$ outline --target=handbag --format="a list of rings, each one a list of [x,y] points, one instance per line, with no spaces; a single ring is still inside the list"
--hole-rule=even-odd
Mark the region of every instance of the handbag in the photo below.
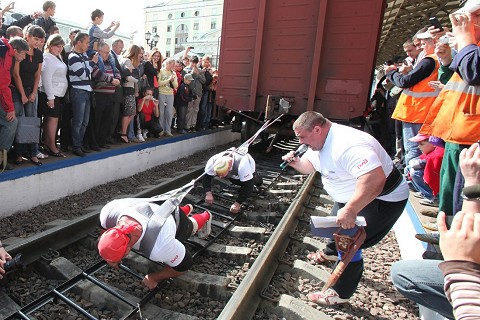
[[[23,116],[17,118],[18,124],[15,138],[15,142],[19,144],[32,143],[39,143],[41,119],[37,117],[27,117]]]

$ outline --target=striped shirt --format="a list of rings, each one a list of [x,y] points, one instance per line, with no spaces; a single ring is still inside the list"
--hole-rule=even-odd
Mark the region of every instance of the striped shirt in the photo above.
[[[68,74],[70,82],[73,88],[79,89],[87,91],[92,91],[91,83],[92,85],[91,76],[93,69],[94,62],[89,60],[85,53],[80,54],[73,51],[68,55]]]
[[[110,94],[114,94],[115,92],[116,86],[112,85],[111,83],[105,82],[95,82],[94,85],[93,91],[97,93]],[[104,74],[107,75],[113,79],[114,75],[113,70],[111,65],[107,63],[105,63],[105,70]]]

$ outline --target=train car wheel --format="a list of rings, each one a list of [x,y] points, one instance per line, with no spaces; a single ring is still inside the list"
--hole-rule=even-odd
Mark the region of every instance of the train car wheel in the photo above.
[[[244,142],[254,135],[259,128],[260,130],[260,124],[256,123],[253,121],[249,119],[245,119],[242,123],[241,132],[241,141]]]

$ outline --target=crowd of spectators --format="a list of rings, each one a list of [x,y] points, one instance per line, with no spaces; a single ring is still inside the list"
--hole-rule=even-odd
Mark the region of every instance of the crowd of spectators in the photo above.
[[[112,144],[138,142],[143,142],[147,139],[186,133],[212,128],[211,119],[216,90],[217,70],[211,66],[211,59],[208,55],[202,58],[188,55],[188,48],[182,60],[165,57],[156,47],[147,53],[141,45],[134,44],[126,45],[123,40],[113,38],[120,25],[119,21],[110,22],[105,30],[101,28],[105,14],[101,9],[92,10],[90,25],[86,33],[72,28],[68,39],[62,39],[54,19],[56,4],[52,1],[45,1],[41,10],[15,21],[10,26],[0,23],[2,40],[1,47],[2,71],[12,75],[2,74],[1,81],[0,147],[2,151],[0,159],[1,170],[10,170],[27,160],[38,166],[42,166],[42,159],[49,157],[66,157],[68,151],[83,158],[88,153],[110,148]],[[10,58],[18,50],[18,38],[24,39],[28,47],[25,58],[14,61]],[[1,10],[1,15],[12,10],[14,6],[13,2]],[[5,161],[7,152],[13,160]]]
[[[435,209],[421,211],[428,215],[437,217],[437,223],[423,226],[437,232],[426,234],[417,234],[415,238],[433,244],[440,244],[439,252],[426,251],[421,261],[399,261],[392,266],[392,279],[396,288],[408,298],[450,319],[478,319],[480,312],[480,298],[478,287],[480,280],[480,262],[478,245],[480,241],[479,194],[468,195],[462,191],[480,185],[480,121],[479,115],[480,79],[479,73],[480,41],[480,0],[467,0],[462,8],[450,14],[451,28],[431,26],[421,29],[403,45],[407,58],[395,58],[385,64],[368,111],[370,115],[375,112],[384,116],[379,122],[372,121],[371,131],[382,143],[399,169],[403,171],[409,181],[415,197],[421,198],[420,203]]]
[[[100,29],[105,14],[99,9],[92,11],[90,28],[86,33],[72,29],[68,41],[59,35],[54,19],[56,4],[47,0],[40,11],[16,21],[13,26],[0,25],[2,36],[0,40],[0,169],[14,169],[7,161],[7,152],[13,148],[14,163],[19,166],[26,159],[38,166],[42,165],[41,160],[49,156],[64,157],[67,150],[82,158],[91,152],[110,148],[110,144],[140,142],[147,139],[173,135],[174,129],[179,134],[208,129],[211,125],[218,72],[211,65],[211,57],[188,56],[188,48],[181,61],[166,57],[156,48],[147,53],[141,45],[131,44],[127,48],[121,39],[113,39],[111,46],[105,40],[113,37],[121,22],[113,20],[105,30]],[[478,319],[479,305],[480,262],[478,246],[480,242],[479,197],[464,196],[462,188],[480,185],[480,121],[479,117],[480,77],[479,67],[480,49],[480,0],[468,0],[462,8],[449,16],[453,28],[425,27],[403,43],[406,59],[395,57],[386,63],[366,114],[372,133],[382,144],[393,160],[397,168],[402,170],[422,204],[438,208],[438,234],[418,239],[439,244],[446,262],[438,260],[395,263],[392,270],[392,280],[399,291],[411,299],[436,311],[449,318]],[[24,118],[39,118],[42,124],[37,141],[26,140],[20,128]],[[0,279],[3,263],[11,258],[0,245]],[[1,11],[2,15],[14,8],[10,3]],[[452,225],[450,230],[446,227],[445,214]],[[453,307],[443,301],[452,301]]]

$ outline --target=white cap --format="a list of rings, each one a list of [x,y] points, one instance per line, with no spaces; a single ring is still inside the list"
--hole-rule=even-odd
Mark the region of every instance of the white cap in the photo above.
[[[416,34],[416,38],[420,40],[423,39],[431,39],[432,37],[431,33],[427,31],[422,33]]]
[[[472,13],[478,10],[480,10],[480,0],[468,0],[463,7],[455,12],[453,13],[456,14]]]

